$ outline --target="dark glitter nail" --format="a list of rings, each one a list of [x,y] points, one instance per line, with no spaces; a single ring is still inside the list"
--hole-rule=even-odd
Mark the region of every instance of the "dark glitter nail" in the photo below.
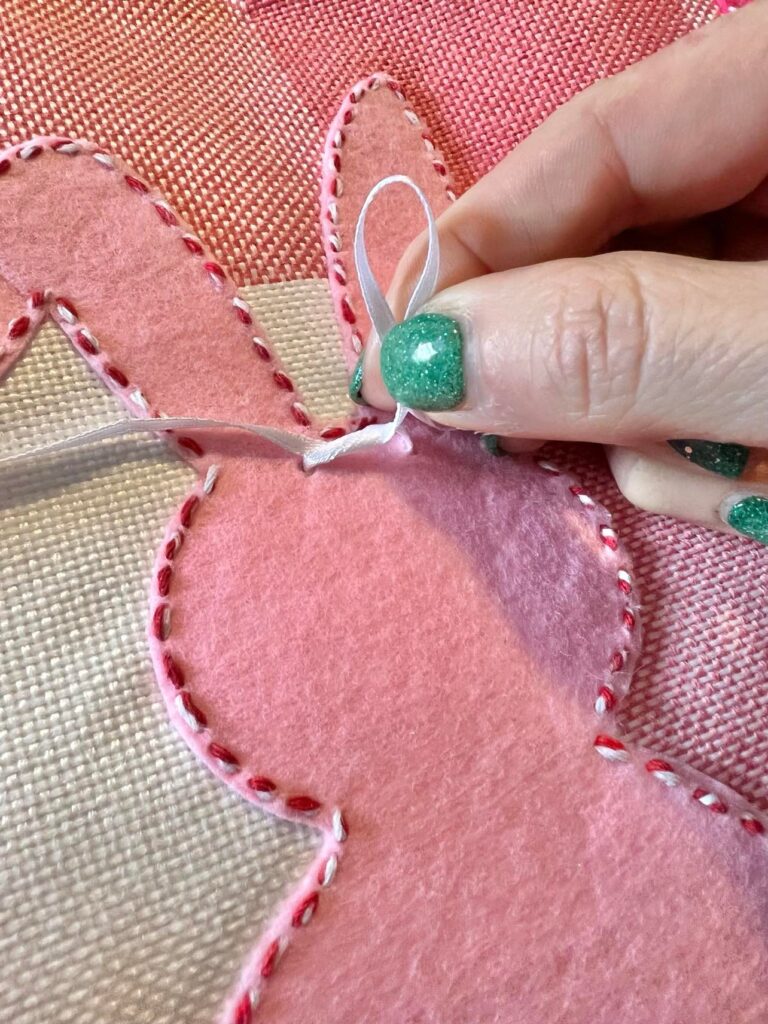
[[[750,454],[750,449],[739,444],[723,443],[692,439],[683,439],[667,441],[672,448],[689,461],[707,470],[729,478],[737,478],[743,473]]]

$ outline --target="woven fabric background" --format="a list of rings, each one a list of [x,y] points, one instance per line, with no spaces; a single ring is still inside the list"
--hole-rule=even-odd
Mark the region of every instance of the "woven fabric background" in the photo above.
[[[324,275],[318,226],[318,170],[324,133],[350,84],[378,69],[398,79],[431,128],[462,191],[557,106],[597,77],[611,74],[714,15],[714,0],[537,0],[214,0],[2,0],[0,51],[0,141],[18,141],[34,133],[61,133],[89,138],[122,157],[160,188],[230,269],[238,284],[269,282]]]
[[[206,773],[170,726],[153,680],[145,642],[148,574],[167,520],[191,486],[192,473],[157,441],[128,440],[21,468],[0,469],[0,603],[2,607],[0,715],[4,724],[0,746],[0,1018],[26,1024],[48,1017],[75,1024],[211,1023],[246,953],[285,890],[299,876],[314,852],[315,835],[249,808]],[[0,454],[123,417],[124,411],[94,380],[57,328],[47,326],[0,392]]]
[[[677,758],[733,787],[761,810],[768,810],[768,553],[758,545],[745,539],[720,535],[696,526],[682,526],[665,517],[650,516],[631,506],[618,494],[601,458],[593,452],[581,458],[564,451],[559,461],[571,465],[590,493],[611,508],[618,531],[631,552],[641,590],[644,636],[642,655],[621,715],[623,729],[630,739],[655,752]]]
[[[2,805],[3,886],[0,890],[0,1007],[10,990],[17,1024],[33,1024],[54,1005],[61,1021],[132,1024],[210,1021],[236,965],[281,890],[308,856],[312,839],[246,810],[208,777],[169,729],[149,676],[143,637],[146,577],[165,520],[187,486],[188,473],[151,443],[127,443],[56,465],[34,483],[4,473],[0,483],[0,577],[3,730],[0,763],[8,790]],[[560,103],[591,81],[619,69],[714,15],[708,0],[516,2],[455,0],[251,0],[136,0],[0,0],[0,136],[13,142],[36,132],[83,135],[118,153],[163,190],[242,285],[260,284],[248,294],[315,412],[330,419],[343,408],[343,375],[325,283],[318,229],[317,179],[325,129],[350,83],[376,69],[396,77],[429,123],[461,189],[466,187]],[[758,546],[692,528],[682,531],[624,505],[599,461],[569,455],[590,490],[616,512],[620,530],[633,550],[645,605],[646,648],[624,716],[629,732],[658,750],[684,757],[768,807],[768,754],[762,723],[768,699],[764,621],[768,558]],[[54,431],[71,434],[118,411],[50,330],[0,390],[0,441],[7,450]]]

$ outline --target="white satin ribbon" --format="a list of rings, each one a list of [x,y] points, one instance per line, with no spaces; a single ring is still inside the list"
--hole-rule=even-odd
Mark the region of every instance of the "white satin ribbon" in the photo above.
[[[362,429],[332,440],[323,440],[269,426],[195,417],[167,417],[123,420],[53,442],[0,458],[0,465],[26,462],[42,456],[73,450],[96,442],[144,432],[231,430],[256,436],[292,454],[301,456],[304,468],[308,470],[330,462],[350,452],[365,450],[389,443],[398,432],[409,410],[399,404],[391,421],[369,425]],[[372,188],[361,210],[356,227],[354,241],[354,258],[362,296],[377,335],[382,338],[397,322],[371,270],[365,244],[365,222],[370,205],[380,192],[394,183],[406,184],[415,192],[426,215],[429,241],[426,261],[408,304],[404,320],[430,298],[436,286],[439,267],[439,244],[435,220],[425,195],[415,183],[406,176],[394,175],[381,180]]]

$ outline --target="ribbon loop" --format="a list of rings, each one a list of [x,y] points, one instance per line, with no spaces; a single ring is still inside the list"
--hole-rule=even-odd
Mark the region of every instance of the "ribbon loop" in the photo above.
[[[396,323],[395,317],[370,268],[365,241],[365,223],[370,206],[379,193],[394,184],[402,184],[411,188],[419,199],[426,217],[428,237],[428,250],[424,265],[408,304],[403,319],[408,319],[433,295],[437,284],[439,269],[439,240],[435,218],[423,191],[407,176],[393,175],[380,180],[370,191],[364,203],[357,221],[354,239],[354,259],[362,296],[374,329],[381,339]]]

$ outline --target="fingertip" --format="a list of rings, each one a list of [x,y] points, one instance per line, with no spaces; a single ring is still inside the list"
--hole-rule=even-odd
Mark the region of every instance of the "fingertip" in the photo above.
[[[504,451],[513,454],[530,454],[540,449],[545,442],[542,440],[500,436],[498,439],[498,447]]]
[[[367,341],[350,379],[349,396],[358,404],[362,404],[383,410],[390,411],[395,408],[395,404],[384,383],[381,372],[380,353],[380,343],[377,335],[372,332]]]
[[[727,532],[739,532],[723,513],[729,495],[735,490],[733,481],[686,464],[676,465],[662,448],[635,449],[612,447],[607,452],[612,473],[621,492],[632,505],[654,514],[668,516]]]

